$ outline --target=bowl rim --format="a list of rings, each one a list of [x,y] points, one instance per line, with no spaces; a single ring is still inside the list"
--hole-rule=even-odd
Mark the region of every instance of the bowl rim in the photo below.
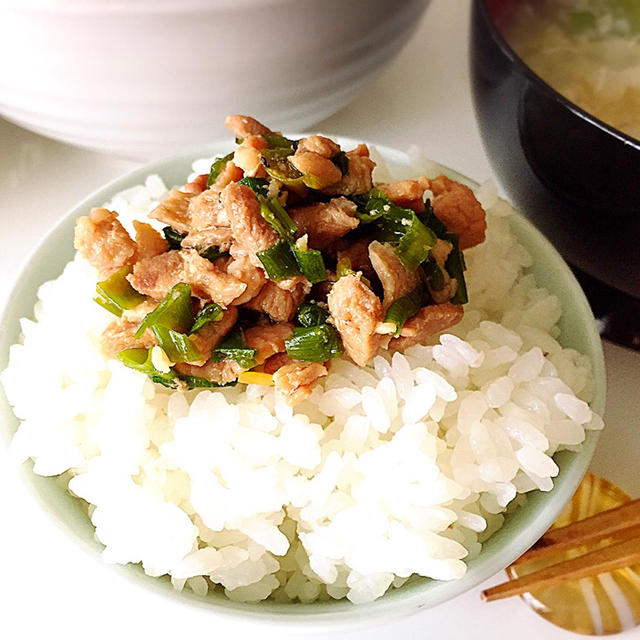
[[[626,145],[640,152],[640,139],[635,138],[601,120],[564,96],[537,74],[526,64],[509,44],[490,15],[487,5],[488,0],[474,0],[474,5],[480,13],[480,17],[488,29],[491,36],[501,51],[519,71],[524,77],[538,85],[552,97],[577,116],[591,125],[618,139]]]
[[[103,567],[124,576],[129,574],[138,584],[182,606],[197,606],[236,622],[286,624],[288,630],[332,630],[338,626],[351,629],[373,626],[442,603],[473,588],[505,567],[528,548],[544,533],[572,495],[587,469],[600,433],[590,431],[579,454],[560,452],[563,462],[552,491],[544,494],[538,491],[528,494],[536,507],[515,510],[516,531],[510,537],[507,524],[482,545],[490,554],[471,560],[465,576],[459,580],[447,582],[422,579],[397,590],[391,590],[373,603],[354,605],[344,600],[324,603],[300,604],[260,603],[256,605],[233,602],[226,598],[200,597],[184,592],[176,593],[167,580],[149,577],[136,565],[108,565],[99,558],[100,543],[85,538],[74,524],[61,517],[65,495],[72,501],[65,487],[53,487],[54,479],[38,476],[31,471],[32,462],[21,465],[22,477],[41,506],[51,514],[53,523],[76,539],[91,558]],[[26,307],[32,311],[37,291],[32,290],[27,281],[30,277],[42,285],[42,276],[36,276],[38,258],[58,236],[69,236],[75,216],[84,214],[90,207],[102,205],[119,192],[143,182],[148,175],[158,173],[165,181],[167,173],[179,171],[183,178],[188,174],[193,160],[227,153],[233,144],[225,141],[204,146],[146,164],[112,180],[86,197],[62,216],[20,265],[0,317],[0,358],[0,371],[6,365],[9,346],[14,343],[9,327],[25,314],[18,312],[20,296],[28,295],[31,303]],[[539,231],[519,213],[515,212],[512,218],[518,228],[513,230],[521,242],[524,233],[560,271],[553,275],[564,278],[574,305],[578,305],[580,322],[592,364],[596,391],[590,406],[603,416],[606,385],[602,344],[587,300],[571,271],[560,255]],[[389,147],[364,141],[377,150],[387,162],[409,165],[407,154]],[[0,410],[6,410],[12,425],[2,424],[3,438],[10,439],[17,422],[0,384]],[[479,187],[478,183],[439,163],[433,163],[443,172],[471,187]],[[343,146],[354,146],[363,141],[339,136],[332,136]],[[67,260],[57,256],[55,272],[59,275]],[[45,493],[60,495],[56,505]],[[94,528],[84,513],[85,524]],[[515,521],[512,515],[506,523]]]

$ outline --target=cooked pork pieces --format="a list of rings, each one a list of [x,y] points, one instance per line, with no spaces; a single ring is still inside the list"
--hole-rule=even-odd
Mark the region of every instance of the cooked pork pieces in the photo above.
[[[131,236],[114,211],[96,208],[76,222],[75,247],[97,269],[96,301],[117,317],[101,336],[104,354],[150,376],[158,384],[189,389],[247,382],[273,384],[292,405],[308,397],[316,381],[327,375],[332,358],[344,355],[364,367],[380,349],[403,350],[416,343],[424,343],[461,320],[467,298],[462,251],[484,241],[486,215],[470,189],[444,176],[374,183],[374,163],[365,144],[345,151],[334,141],[317,134],[293,141],[246,116],[232,115],[226,121],[238,144],[232,153],[214,160],[209,174],[200,174],[181,187],[171,189],[148,215],[149,221],[132,221]]]

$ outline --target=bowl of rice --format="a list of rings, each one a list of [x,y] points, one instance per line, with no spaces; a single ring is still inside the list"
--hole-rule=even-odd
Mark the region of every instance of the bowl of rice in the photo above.
[[[601,344],[590,307],[567,265],[541,234],[498,195],[492,183],[478,184],[425,158],[414,148],[407,153],[372,145],[376,181],[443,174],[470,187],[487,213],[486,241],[465,252],[468,296],[462,321],[424,345],[415,345],[402,353],[380,353],[364,368],[339,357],[305,401],[292,408],[271,388],[255,384],[183,392],[154,385],[148,377],[102,356],[95,342],[106,323],[105,311],[93,302],[96,276],[91,266],[73,251],[73,222],[93,207],[107,206],[118,212],[125,227],[134,219],[143,220],[170,188],[209,170],[213,157],[230,151],[224,142],[142,167],[106,185],[69,212],[34,251],[21,269],[3,315],[0,339],[0,406],[3,432],[29,483],[58,524],[75,537],[83,548],[168,598],[233,618],[312,629],[371,624],[440,604],[473,587],[510,564],[544,533],[576,489],[590,462],[603,422],[605,379]],[[27,383],[36,358],[42,375],[37,388]],[[338,138],[343,149],[356,147],[356,141]]]

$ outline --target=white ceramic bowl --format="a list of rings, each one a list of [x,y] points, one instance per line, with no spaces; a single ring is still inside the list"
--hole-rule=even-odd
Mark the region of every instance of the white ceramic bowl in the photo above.
[[[166,579],[146,577],[139,566],[113,567],[124,576],[129,576],[166,597],[190,607],[209,607],[212,612],[234,620],[253,621],[287,631],[297,630],[301,633],[328,632],[372,625],[442,603],[476,586],[508,565],[528,548],[546,531],[575,491],[589,464],[599,436],[599,431],[589,431],[580,452],[563,451],[553,456],[561,470],[550,492],[535,491],[528,494],[526,507],[513,510],[506,517],[504,526],[484,544],[481,553],[468,562],[468,570],[463,578],[457,581],[415,580],[371,603],[356,606],[345,600],[304,604],[283,604],[269,601],[256,604],[233,603],[218,591],[211,591],[205,599],[186,591],[177,594]],[[24,316],[31,317],[39,285],[59,275],[67,261],[73,257],[73,228],[76,218],[95,206],[101,206],[118,192],[143,182],[147,174],[158,173],[168,185],[182,184],[195,158],[226,154],[232,146],[228,143],[220,143],[150,164],[113,181],[89,196],[68,213],[43,240],[20,270],[16,282],[0,320],[0,372],[7,365],[9,345],[18,340],[20,331],[19,319]],[[592,364],[596,392],[590,406],[599,414],[604,413],[605,377],[602,349],[595,322],[587,300],[569,268],[549,242],[522,216],[514,214],[511,228],[533,258],[532,272],[538,283],[562,299],[563,313],[559,323],[562,346],[575,348],[589,356]],[[33,475],[29,463],[24,465],[25,479],[34,489],[53,518],[94,555],[102,549],[86,514],[86,504],[72,497],[56,479]],[[376,144],[387,165],[400,175],[411,175],[407,155]],[[0,439],[10,437],[18,426],[0,385]],[[439,167],[445,174],[474,188],[478,184],[445,167]],[[357,141],[346,138],[336,138],[343,148],[352,148]]]
[[[6,0],[0,4],[0,59],[5,61],[0,79],[0,115],[39,133],[88,148],[141,159],[145,159],[226,136],[222,123],[227,113],[249,113],[274,127],[298,131],[336,112],[363,89],[408,40],[429,0],[218,0]]]

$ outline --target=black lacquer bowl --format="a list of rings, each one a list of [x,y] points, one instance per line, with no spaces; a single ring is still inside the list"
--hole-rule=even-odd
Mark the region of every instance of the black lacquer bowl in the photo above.
[[[523,63],[502,37],[493,18],[510,3],[498,0],[473,0],[470,55],[473,95],[476,115],[487,155],[508,196],[525,215],[529,216],[576,270],[596,313],[602,321],[603,335],[631,347],[640,348],[640,142],[611,127],[584,111],[555,91]]]

